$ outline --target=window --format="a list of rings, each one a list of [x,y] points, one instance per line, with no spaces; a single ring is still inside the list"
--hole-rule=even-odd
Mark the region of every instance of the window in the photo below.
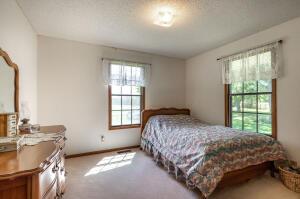
[[[277,41],[269,44],[224,57],[219,59],[222,67],[222,76],[223,84],[225,84],[225,125],[237,129],[269,135],[276,139],[277,126],[276,105],[276,79],[280,77],[280,47],[281,41]]]
[[[111,59],[107,58],[103,58],[102,66],[104,83],[108,85],[109,107],[109,130],[131,128],[137,128],[141,126],[141,112],[145,106],[145,87],[149,85],[151,64],[126,61]]]
[[[136,128],[140,127],[141,121],[141,112],[144,108],[145,102],[145,88],[138,86],[116,86],[110,85],[109,88],[109,129],[112,130],[117,129],[132,128]]]
[[[225,85],[226,117],[226,125],[236,129],[247,131],[260,133],[276,137],[276,80],[260,80],[258,81],[249,81],[241,83],[233,83],[229,85]]]

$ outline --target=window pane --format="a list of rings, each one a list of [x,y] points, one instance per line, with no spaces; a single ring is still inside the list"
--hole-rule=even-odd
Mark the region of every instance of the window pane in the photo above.
[[[242,110],[242,96],[232,96],[232,111],[239,112],[243,111]]]
[[[121,96],[112,96],[111,100],[112,98],[112,110],[121,110]]]
[[[256,109],[257,106],[256,95],[245,95],[244,98],[244,110],[242,111],[247,112],[254,112],[258,111]]]
[[[122,125],[127,125],[131,124],[131,111],[122,111]]]
[[[132,95],[141,95],[141,87],[137,86],[132,86]]]
[[[242,113],[232,113],[232,128],[238,129],[242,130]]]
[[[256,93],[257,91],[257,82],[255,81],[246,81],[248,82],[244,82],[244,93]]]
[[[122,96],[122,110],[131,110],[131,96]]]
[[[131,86],[122,86],[122,94],[129,95],[131,94]]]
[[[271,94],[268,94],[264,95],[258,95],[258,112],[261,113],[271,113],[272,102],[271,99]]]
[[[140,96],[132,96],[132,109],[140,109],[140,98],[141,100]]]
[[[111,93],[114,94],[121,94],[121,86],[111,86]]]
[[[112,111],[112,120],[111,123],[112,121],[112,126],[121,125],[121,111]]]
[[[132,115],[132,124],[140,124],[140,110],[133,110]]]
[[[231,93],[234,94],[239,93],[243,93],[243,83],[232,83],[231,86]]]
[[[259,80],[258,83],[258,92],[272,92],[272,81],[270,80]]]
[[[271,135],[272,133],[272,119],[271,115],[267,115],[259,114],[258,117],[258,132],[261,133]]]
[[[244,130],[247,131],[253,132],[257,132],[257,125],[256,118],[256,114],[254,114],[244,113]]]

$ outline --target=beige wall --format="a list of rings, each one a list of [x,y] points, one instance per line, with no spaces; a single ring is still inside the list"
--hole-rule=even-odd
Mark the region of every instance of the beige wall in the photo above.
[[[215,58],[277,39],[283,39],[284,76],[278,80],[278,139],[282,142],[293,159],[300,161],[300,104],[300,94],[298,87],[300,79],[300,18],[295,19],[267,30],[210,51],[186,61],[186,71],[184,67],[184,61],[165,57],[141,53],[82,43],[39,36],[38,43],[38,57],[37,53],[37,39],[36,34],[18,6],[15,1],[3,0],[0,3],[0,47],[9,53],[13,61],[18,64],[20,71],[20,101],[27,101],[30,105],[32,122],[37,122],[37,112],[39,117],[38,122],[42,124],[64,124],[68,127],[67,135],[69,139],[67,143],[67,152],[70,154],[139,144],[139,129],[134,129],[115,131],[108,131],[108,125],[107,87],[103,85],[101,73],[101,57],[108,57],[152,63],[152,74],[151,85],[146,90],[146,108],[154,108],[167,106],[182,107],[186,106],[192,110],[192,114],[202,120],[216,124],[224,124],[224,91],[221,82],[221,70]],[[105,135],[105,142],[100,142],[100,135]],[[37,59],[39,66],[37,70]]]
[[[216,124],[224,124],[224,87],[221,82],[221,69],[215,58],[226,55],[277,39],[283,39],[283,69],[284,75],[278,81],[277,91],[278,127],[278,139],[286,148],[290,157],[300,162],[300,94],[299,90],[300,80],[300,17],[290,21],[229,44],[194,57],[186,61],[186,106],[192,110],[192,114],[204,121]]]
[[[31,120],[34,124],[37,119],[37,52],[37,37],[35,31],[34,31],[19,7],[14,0],[0,0],[0,47],[9,54],[13,62],[14,62],[19,66],[20,74],[20,102],[27,101],[29,105],[31,113]]]
[[[140,129],[132,129],[116,131],[108,131],[108,93],[107,86],[104,86],[102,77],[101,58],[106,57],[151,63],[152,67],[151,72],[152,74],[150,86],[146,88],[146,108],[154,108],[167,106],[180,107],[184,107],[185,103],[184,91],[185,77],[185,72],[184,61],[165,57],[123,50],[71,41],[39,36],[38,41],[38,115],[40,124],[64,124],[67,128],[67,153],[72,154],[125,146],[138,145],[140,137]],[[105,135],[105,142],[100,142],[100,135]]]

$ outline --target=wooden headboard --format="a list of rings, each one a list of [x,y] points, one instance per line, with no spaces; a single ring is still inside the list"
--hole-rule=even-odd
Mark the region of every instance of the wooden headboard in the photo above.
[[[175,115],[179,114],[190,115],[190,111],[189,109],[185,109],[169,108],[161,108],[159,109],[147,109],[142,111],[142,119],[141,132],[143,132],[143,130],[147,122],[151,116],[160,115]]]

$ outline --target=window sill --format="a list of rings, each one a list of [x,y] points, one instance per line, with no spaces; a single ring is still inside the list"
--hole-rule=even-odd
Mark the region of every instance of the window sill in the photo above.
[[[139,124],[135,125],[129,125],[115,126],[109,126],[109,130],[117,130],[126,129],[137,128],[141,128],[141,125]]]

